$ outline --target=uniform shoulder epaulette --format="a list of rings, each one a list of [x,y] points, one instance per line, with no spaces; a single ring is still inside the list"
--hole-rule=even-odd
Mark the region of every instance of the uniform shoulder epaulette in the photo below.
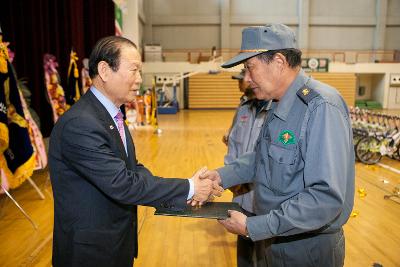
[[[308,104],[311,100],[319,95],[316,91],[312,89],[307,87],[303,87],[297,91],[297,94],[302,101],[306,104]]]

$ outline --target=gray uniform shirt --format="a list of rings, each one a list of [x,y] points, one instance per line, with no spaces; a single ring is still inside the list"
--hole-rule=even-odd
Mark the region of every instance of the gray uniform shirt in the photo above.
[[[223,188],[227,188],[239,184],[253,182],[255,191],[255,212],[257,216],[246,218],[247,229],[252,240],[262,240],[277,236],[287,236],[311,231],[318,232],[331,232],[339,230],[348,219],[353,206],[354,192],[354,153],[352,141],[352,130],[347,107],[339,93],[332,87],[307,77],[301,70],[281,100],[273,103],[260,134],[256,145],[255,152],[246,153],[230,164],[217,170],[221,176]]]
[[[268,107],[264,105],[257,113],[256,105],[258,100],[247,100],[240,104],[234,118],[228,140],[228,151],[224,158],[224,163],[225,165],[229,164],[246,152],[251,152],[253,151],[265,118]],[[234,197],[232,201],[237,203],[245,210],[252,213],[254,212],[253,203],[254,195],[253,186],[251,183],[250,186],[251,190],[247,193]]]

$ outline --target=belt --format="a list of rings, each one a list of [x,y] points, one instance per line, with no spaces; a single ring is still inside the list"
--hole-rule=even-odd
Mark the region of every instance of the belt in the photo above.
[[[313,231],[299,234],[288,236],[278,236],[273,238],[272,243],[275,244],[284,243],[301,240],[315,237],[321,235],[336,234],[342,231],[342,228],[338,229],[334,229],[326,231]]]

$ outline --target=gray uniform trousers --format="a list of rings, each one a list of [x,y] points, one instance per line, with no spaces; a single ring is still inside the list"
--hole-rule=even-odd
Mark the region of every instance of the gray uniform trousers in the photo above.
[[[279,237],[263,240],[256,242],[257,260],[257,266],[276,267],[321,267],[336,267],[344,265],[345,245],[345,238],[342,229],[334,233],[329,233],[309,234],[311,233],[302,234],[286,237]]]

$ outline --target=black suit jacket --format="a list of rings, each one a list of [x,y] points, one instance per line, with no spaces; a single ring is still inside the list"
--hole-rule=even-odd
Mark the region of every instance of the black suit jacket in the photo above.
[[[53,266],[92,266],[99,267],[104,266],[131,267],[134,259],[137,255],[137,205],[159,206],[179,209],[185,207],[190,183],[185,179],[165,179],[153,176],[149,170],[137,162],[134,145],[128,130],[125,125],[128,154],[127,155],[113,119],[91,91],[89,91],[63,115],[56,124],[50,137],[49,158],[50,175],[53,189],[54,203]]]

